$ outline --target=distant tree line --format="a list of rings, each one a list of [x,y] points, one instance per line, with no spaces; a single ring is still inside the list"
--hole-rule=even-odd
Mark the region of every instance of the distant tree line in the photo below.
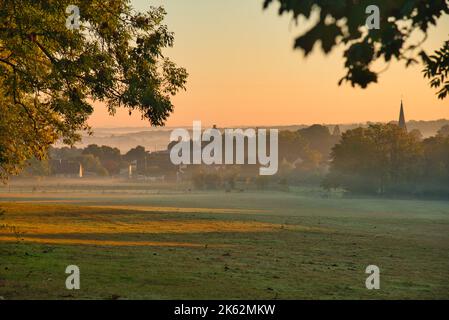
[[[424,139],[420,131],[415,129],[409,132],[401,128],[396,124],[375,124],[348,130],[341,134],[337,125],[332,134],[327,126],[315,125],[293,131],[280,131],[279,136],[279,171],[275,176],[259,177],[255,165],[209,166],[189,166],[183,170],[183,179],[189,180],[196,189],[230,189],[239,188],[239,184],[254,185],[259,189],[278,187],[283,190],[295,185],[320,185],[328,190],[335,189],[344,190],[353,194],[435,196],[449,196],[449,125],[443,126],[435,136]],[[119,149],[108,146],[99,146],[94,144],[83,148],[50,148],[49,161],[60,160],[70,160],[82,164],[84,170],[100,176],[110,176],[119,174],[121,169],[126,169],[130,163],[145,164],[138,167],[147,169],[142,174],[160,175],[169,167],[175,177],[178,169],[169,163],[170,159],[166,154],[158,160],[150,159],[150,153],[142,146],[138,146],[121,155]],[[26,174],[43,176],[52,174],[48,161],[32,160]],[[163,165],[155,166],[154,161],[161,161]]]
[[[43,160],[32,159],[28,162],[29,166],[24,172],[23,175],[47,176],[53,174],[51,166],[52,161],[69,161],[81,164],[85,172],[90,172],[99,176],[110,176],[119,174],[121,169],[127,168],[129,163],[142,160],[148,154],[144,147],[138,146],[128,151],[126,154],[122,155],[119,149],[105,145],[99,146],[95,144],[91,144],[84,148],[68,147],[56,148],[50,146],[47,158]]]

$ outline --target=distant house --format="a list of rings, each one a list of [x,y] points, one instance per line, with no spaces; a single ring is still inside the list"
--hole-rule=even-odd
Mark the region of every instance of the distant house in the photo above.
[[[132,172],[132,177],[134,178],[145,177],[160,178],[164,177],[170,180],[175,180],[178,166],[173,165],[170,159],[170,153],[167,149],[163,151],[149,152],[142,158],[132,162],[130,165]]]
[[[82,164],[77,161],[69,160],[57,159],[54,159],[50,160],[50,171],[52,175],[68,177],[82,177],[83,175],[83,169]]]

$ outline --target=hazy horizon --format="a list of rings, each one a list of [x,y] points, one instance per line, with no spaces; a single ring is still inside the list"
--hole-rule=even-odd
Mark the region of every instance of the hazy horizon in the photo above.
[[[273,124],[256,124],[252,126],[242,124],[238,124],[227,126],[221,126],[219,123],[215,124],[219,128],[227,127],[232,128],[259,127],[284,127],[305,126],[309,126],[317,124],[326,126],[343,125],[353,125],[371,123],[385,123],[397,121],[397,119],[393,119],[388,121],[382,121],[368,120],[364,121],[344,122],[338,122],[330,123],[332,122],[323,123],[325,122],[302,123]],[[186,128],[192,127],[192,123],[188,124],[184,124],[167,126],[160,126],[156,127],[148,125],[137,125],[131,126],[127,125],[123,126],[117,125],[97,126],[93,127],[92,126],[93,130],[98,129],[140,129],[157,130],[161,130],[175,128]],[[413,122],[421,122],[444,121],[449,121],[449,116],[448,118],[430,119],[426,120],[422,119],[406,119],[406,123]],[[211,125],[204,125],[203,123],[203,128],[208,128],[213,126]]]

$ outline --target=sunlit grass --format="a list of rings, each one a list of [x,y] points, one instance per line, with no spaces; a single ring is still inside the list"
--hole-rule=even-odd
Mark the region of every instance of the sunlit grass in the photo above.
[[[163,213],[181,213],[197,211],[227,213],[228,209],[196,208],[144,207],[125,207],[117,206],[99,207],[79,207],[60,205],[33,205],[21,203],[22,204],[3,204],[2,206],[7,209],[8,214],[3,219],[3,224],[15,226],[20,232],[28,235],[57,234],[130,234],[134,233],[145,234],[174,233],[199,233],[222,232],[259,232],[279,230],[285,226],[277,224],[252,221],[229,221],[205,219],[193,219],[185,220],[181,218],[166,218]],[[139,211],[161,213],[162,215],[143,214]]]
[[[217,213],[242,214],[246,213],[251,214],[255,214],[265,212],[270,212],[267,210],[259,210],[243,209],[221,208],[213,208],[191,207],[178,207],[144,206],[124,206],[116,205],[112,206],[109,205],[105,206],[91,206],[97,208],[122,209],[141,211],[148,212],[157,212],[164,213],[162,212],[177,213]]]
[[[1,206],[7,209],[8,214],[3,218],[0,227],[0,242],[26,242],[60,245],[132,246],[190,247],[205,247],[204,243],[161,241],[148,241],[144,240],[134,241],[126,238],[131,236],[151,234],[189,234],[239,232],[243,233],[254,232],[270,232],[277,231],[290,227],[277,224],[252,221],[229,221],[201,219],[192,219],[188,220],[165,218],[164,213],[212,212],[221,213],[235,212],[238,210],[226,209],[202,208],[139,207],[109,206],[84,207],[61,205],[32,205],[24,203],[5,203]],[[163,215],[143,214],[140,211],[158,213]],[[103,239],[108,235],[113,235],[115,239]],[[213,244],[207,244],[211,248],[218,246]]]
[[[199,233],[222,232],[259,232],[279,230],[282,225],[256,222],[222,221],[196,220],[187,220],[189,221],[177,220],[143,221],[134,223],[130,222],[120,222],[105,218],[99,219],[93,216],[91,221],[87,215],[82,216],[83,221],[74,220],[69,222],[67,219],[55,219],[50,222],[31,218],[27,221],[15,219],[6,219],[7,224],[16,226],[22,233],[35,235],[44,234],[74,234],[78,233],[89,234],[120,234],[139,233],[143,234],[176,233]]]
[[[147,246],[170,247],[203,247],[206,245],[197,243],[179,242],[148,241],[125,241],[127,240],[119,241],[109,240],[87,239],[80,239],[58,238],[43,238],[22,236],[18,238],[14,236],[0,236],[0,242],[11,242],[16,243],[20,242],[29,243],[50,244],[57,245],[84,245],[107,246]],[[217,247],[217,246],[211,245],[210,248]],[[218,246],[219,247],[225,247],[223,246]]]

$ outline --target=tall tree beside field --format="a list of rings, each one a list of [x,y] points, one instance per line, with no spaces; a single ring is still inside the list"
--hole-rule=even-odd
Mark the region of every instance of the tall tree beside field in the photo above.
[[[380,194],[400,192],[415,185],[419,178],[423,156],[423,149],[421,144],[414,135],[408,133],[395,124],[378,124],[363,128],[359,128],[347,131],[342,135],[341,142],[332,149],[332,159],[329,173],[324,182],[325,188],[335,188],[340,187],[355,193],[365,193]]]
[[[8,175],[18,173],[29,158],[45,158],[48,147],[59,138],[69,145],[80,139],[79,130],[89,130],[86,121],[93,110],[93,101],[105,102],[110,114],[114,114],[119,107],[138,112],[153,125],[163,125],[174,108],[171,98],[179,89],[184,89],[187,76],[186,70],[177,66],[163,54],[163,49],[173,45],[174,36],[163,23],[165,12],[162,8],[152,8],[142,13],[133,11],[129,0],[25,0],[21,1],[0,1],[0,179],[5,179]],[[67,28],[66,23],[69,15],[65,11],[69,5],[77,5],[80,11],[80,29]]]
[[[449,196],[449,136],[439,136],[428,138],[423,141],[424,153],[425,155],[423,172],[426,173],[422,176],[423,192],[430,194],[443,194]]]

